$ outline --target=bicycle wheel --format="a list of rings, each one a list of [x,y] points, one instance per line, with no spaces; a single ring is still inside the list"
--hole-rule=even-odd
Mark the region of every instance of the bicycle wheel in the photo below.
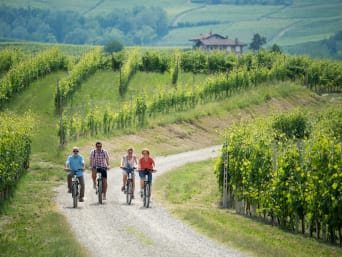
[[[73,203],[73,207],[76,208],[77,208],[78,200],[78,187],[76,183],[73,183],[72,186],[72,191]]]
[[[102,199],[103,185],[102,179],[100,180],[98,180],[98,201],[101,205],[102,203]]]
[[[128,205],[130,205],[132,200],[133,190],[132,185],[133,187],[132,181],[130,180],[128,180],[126,186],[126,201]]]
[[[150,184],[148,183],[146,183],[144,189],[144,207],[149,208],[150,200]]]

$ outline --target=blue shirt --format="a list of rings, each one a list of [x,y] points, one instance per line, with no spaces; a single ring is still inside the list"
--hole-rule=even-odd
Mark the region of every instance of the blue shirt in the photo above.
[[[78,177],[83,176],[83,171],[78,170],[81,169],[84,167],[84,159],[82,155],[76,155],[78,156],[72,155],[70,155],[67,160],[66,163],[67,167],[69,167],[72,171],[76,171],[76,174]]]

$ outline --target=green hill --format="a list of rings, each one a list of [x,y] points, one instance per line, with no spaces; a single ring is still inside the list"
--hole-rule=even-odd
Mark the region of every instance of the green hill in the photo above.
[[[294,53],[296,48],[303,49],[302,44],[326,39],[338,32],[342,26],[342,2],[338,0],[322,1],[318,0],[270,1],[262,1],[267,4],[248,4],[251,1],[235,1],[237,3],[248,3],[246,4],[230,4],[234,1],[187,1],[183,0],[144,1],[144,7],[137,0],[124,2],[120,1],[99,0],[75,1],[43,1],[33,0],[24,3],[18,0],[8,2],[1,0],[0,4],[15,8],[38,8],[44,12],[32,12],[26,15],[22,11],[17,16],[9,13],[8,7],[0,21],[1,29],[0,38],[7,40],[28,39],[48,42],[88,44],[102,44],[107,41],[114,38],[121,40],[126,45],[174,46],[191,47],[190,38],[211,31],[233,38],[238,37],[242,42],[250,43],[254,33],[266,36],[269,45],[276,43],[286,50],[291,49]],[[214,2],[219,4],[209,4]],[[253,1],[257,3],[261,1]],[[319,49],[318,45],[315,49]]]

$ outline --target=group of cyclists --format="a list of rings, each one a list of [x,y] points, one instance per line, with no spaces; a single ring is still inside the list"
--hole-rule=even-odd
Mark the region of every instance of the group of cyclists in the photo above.
[[[145,148],[141,151],[142,156],[138,159],[134,153],[133,147],[129,147],[126,154],[122,156],[120,168],[122,169],[122,184],[121,191],[125,192],[125,187],[129,173],[133,174],[133,199],[134,197],[135,178],[134,173],[137,168],[140,179],[140,194],[142,198],[145,175],[148,175],[148,180],[152,185],[152,173],[155,169],[155,161],[150,157],[150,153],[149,149]],[[107,172],[110,168],[110,160],[108,152],[102,148],[102,142],[96,142],[95,147],[90,153],[90,161],[89,165],[91,168],[92,174],[93,188],[96,189],[96,176],[97,172],[101,172],[103,183],[103,200],[106,200],[107,185]],[[85,186],[83,173],[85,169],[85,161],[83,156],[79,152],[79,147],[73,147],[73,154],[66,159],[64,170],[69,173],[67,176],[68,192],[71,193],[72,178],[75,172],[80,182],[80,194],[79,201],[83,203],[84,199]]]

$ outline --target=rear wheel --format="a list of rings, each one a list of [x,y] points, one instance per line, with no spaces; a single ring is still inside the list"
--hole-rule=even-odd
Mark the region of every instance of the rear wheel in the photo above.
[[[98,200],[101,205],[102,203],[102,196],[103,188],[103,184],[102,180],[98,180]]]
[[[78,200],[78,187],[76,183],[73,183],[72,188],[73,205],[74,208],[77,208]]]
[[[132,187],[133,185],[131,180],[128,180],[126,187],[126,201],[129,206],[131,204],[133,192]]]
[[[148,183],[146,183],[144,189],[144,207],[149,208],[150,202],[150,184]]]

